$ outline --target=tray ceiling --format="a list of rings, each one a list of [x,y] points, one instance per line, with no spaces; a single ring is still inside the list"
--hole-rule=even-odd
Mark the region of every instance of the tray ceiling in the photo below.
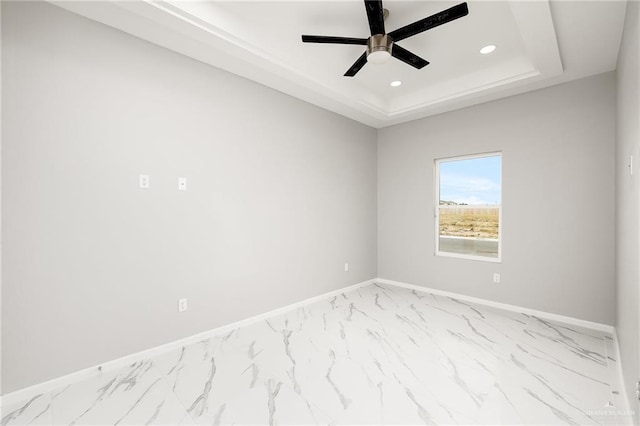
[[[237,74],[374,127],[378,128],[574,79],[615,69],[626,5],[623,1],[539,1],[468,1],[469,12],[467,16],[402,41],[400,45],[429,61],[430,65],[418,70],[394,59],[382,64],[369,63],[353,78],[343,77],[344,73],[364,50],[363,46],[301,43],[300,34],[334,35],[365,38],[370,35],[363,1],[198,1],[52,2],[62,7],[212,65]],[[412,1],[386,0],[383,5],[391,12],[385,23],[388,32],[459,3],[446,1]],[[480,48],[490,44],[498,46],[492,54],[480,54]],[[393,88],[390,83],[397,80],[403,83]]]

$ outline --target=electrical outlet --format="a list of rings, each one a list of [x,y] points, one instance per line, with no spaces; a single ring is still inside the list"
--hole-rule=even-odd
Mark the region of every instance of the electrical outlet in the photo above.
[[[181,178],[178,178],[178,189],[181,190],[186,191],[187,189],[187,178],[183,177],[179,177]]]
[[[144,189],[150,188],[149,187],[149,176],[147,175],[141,175],[143,174],[139,175],[139,188]]]
[[[188,308],[187,299],[185,298],[181,299],[179,299],[178,304],[178,312],[182,312],[187,311]]]
[[[344,271],[347,272],[349,271],[349,263],[345,263],[344,266]]]
[[[501,278],[499,273],[494,273],[493,276],[493,282],[496,283],[500,283]]]
[[[632,154],[629,158],[629,165],[628,163],[629,173],[631,175],[633,175],[633,158]]]

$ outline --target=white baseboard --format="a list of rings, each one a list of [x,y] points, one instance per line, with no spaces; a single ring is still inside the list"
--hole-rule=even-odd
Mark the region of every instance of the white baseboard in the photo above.
[[[15,391],[0,397],[0,407],[15,404],[30,398],[36,395],[52,391],[68,385],[106,372],[115,370],[178,348],[229,332],[237,328],[255,323],[337,295],[349,291],[374,283],[386,284],[423,292],[449,297],[478,304],[530,315],[610,333],[615,336],[615,330],[613,326],[583,320],[489,300],[397,281],[376,278],[310,298],[239,321],[162,345],[129,355],[59,377],[48,381]],[[617,337],[615,341],[619,359],[619,351]],[[621,369],[618,373],[622,381],[622,374]],[[628,399],[623,395],[624,402],[628,403]]]
[[[501,309],[516,312],[573,325],[604,332],[609,333],[613,336],[617,370],[621,396],[624,406],[618,407],[620,411],[629,413],[631,409],[630,401],[627,396],[626,388],[622,368],[619,344],[616,330],[614,326],[589,321],[561,315],[503,303],[446,291],[431,288],[407,283],[379,278],[375,280],[376,283],[390,285],[418,291],[457,299],[469,302]],[[633,420],[632,416],[621,416],[626,425],[633,426]]]
[[[363,282],[316,296],[242,320],[155,347],[135,353],[91,367],[84,369],[38,384],[9,393],[0,397],[0,407],[16,404],[43,393],[50,392],[76,382],[110,371],[116,370],[175,349],[213,337],[227,333],[237,328],[249,325],[311,304],[376,282],[375,278]]]
[[[631,401],[628,397],[626,390],[625,382],[622,367],[622,362],[617,332],[614,328],[613,335],[614,344],[615,352],[615,356],[617,369],[616,373],[620,388],[620,398],[625,406],[617,408],[626,413],[631,412]],[[621,415],[621,419],[625,422],[622,424],[632,426],[633,424],[633,416],[627,415]]]
[[[613,334],[615,330],[613,326],[570,317],[546,312],[523,307],[460,294],[431,288],[392,280],[378,278],[374,281],[377,283],[391,285],[442,296],[449,297],[478,304],[529,315],[573,325]]]

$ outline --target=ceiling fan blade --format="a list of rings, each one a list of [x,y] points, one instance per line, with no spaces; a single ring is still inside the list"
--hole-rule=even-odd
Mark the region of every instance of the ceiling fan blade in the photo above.
[[[438,13],[393,31],[388,34],[394,42],[399,41],[449,22],[467,15],[468,11],[467,3],[466,2],[457,5]]]
[[[367,61],[367,56],[365,51],[356,61],[347,71],[344,75],[344,76],[351,77],[355,76],[356,73],[365,65]]]
[[[370,29],[372,34],[370,35],[385,34],[384,21],[384,11],[383,6],[381,0],[364,0],[366,10]]]
[[[394,44],[392,48],[392,56],[411,66],[415,68],[420,69],[429,64],[429,62],[396,44]]]
[[[302,35],[302,42],[309,43],[323,43],[338,44],[361,45],[367,45],[367,39],[331,36],[304,35]]]

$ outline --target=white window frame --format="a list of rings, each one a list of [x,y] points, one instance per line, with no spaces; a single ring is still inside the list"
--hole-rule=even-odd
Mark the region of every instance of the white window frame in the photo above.
[[[434,180],[435,184],[434,193],[434,214],[435,246],[435,256],[439,256],[446,257],[495,263],[502,263],[502,170],[502,163],[503,155],[501,151],[491,152],[434,159]],[[439,213],[440,191],[440,163],[447,162],[473,159],[478,158],[490,157],[493,156],[499,156],[501,160],[500,176],[501,190],[501,197],[498,209],[499,222],[498,227],[498,256],[495,258],[490,257],[440,251],[439,243],[440,241],[440,230],[439,223],[440,217]]]

